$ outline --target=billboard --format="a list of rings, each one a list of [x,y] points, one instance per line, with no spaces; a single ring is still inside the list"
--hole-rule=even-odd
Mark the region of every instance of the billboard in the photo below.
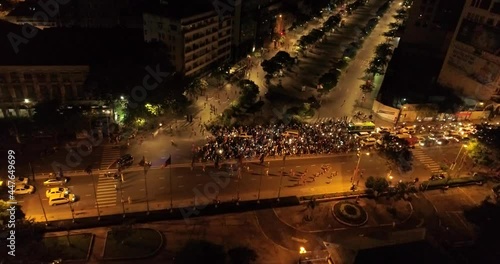
[[[472,46],[477,49],[499,56],[500,54],[500,31],[498,28],[490,26],[477,23],[469,20],[463,19],[461,24],[457,35],[456,40],[468,45]]]

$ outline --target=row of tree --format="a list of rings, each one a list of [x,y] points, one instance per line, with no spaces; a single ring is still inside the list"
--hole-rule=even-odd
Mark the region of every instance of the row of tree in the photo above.
[[[345,49],[343,53],[343,58],[337,61],[329,71],[321,76],[318,81],[324,92],[327,92],[333,89],[337,85],[341,75],[343,69],[345,69],[348,65],[349,60],[355,57],[358,51],[362,46],[364,41],[364,37],[356,41],[349,44]],[[378,18],[372,18],[367,24],[364,30],[365,36],[370,33],[378,22]]]
[[[401,30],[406,22],[407,16],[408,16],[407,9],[410,4],[412,4],[407,1],[405,1],[402,8],[398,9],[396,15],[394,16],[398,21],[394,23],[391,23],[389,31],[385,32],[384,35],[386,38],[386,42],[378,45],[375,50],[375,55],[370,62],[368,67],[364,70],[367,76],[380,75],[385,73],[385,70],[393,54],[393,44],[391,44],[392,40],[395,36],[397,32]],[[359,87],[365,93],[369,93],[373,91],[374,85],[372,81],[368,81]],[[380,7],[377,13],[380,16],[387,12],[393,0],[388,0],[384,5]],[[365,30],[370,30],[374,29],[370,27],[373,23],[369,22]]]
[[[264,60],[261,64],[263,70],[267,73],[266,78],[269,79],[273,77],[276,73],[284,69],[288,69],[296,62],[296,58],[291,57],[289,53],[284,51],[279,51],[274,57],[269,60]]]

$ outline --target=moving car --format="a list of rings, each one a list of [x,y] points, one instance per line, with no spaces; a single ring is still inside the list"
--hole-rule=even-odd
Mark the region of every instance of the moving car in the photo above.
[[[120,158],[117,160],[117,164],[119,167],[123,167],[130,166],[133,164],[134,158],[129,154],[125,154],[127,155],[124,155]]]
[[[374,138],[368,138],[362,141],[362,146],[366,147],[370,146],[374,146],[375,145],[377,140]]]
[[[70,189],[61,187],[57,187],[55,188],[51,188],[46,191],[46,197],[48,198],[53,195],[57,195],[62,193],[65,194],[69,194],[69,190]]]
[[[70,202],[74,202],[76,200],[76,196],[73,194],[69,194],[59,193],[61,194],[57,194],[50,196],[49,201],[49,205],[52,206],[61,204],[65,204]]]
[[[32,194],[34,191],[34,186],[23,184],[25,185],[16,185],[14,192],[14,194],[20,195],[25,194]]]
[[[424,138],[419,141],[419,145],[422,147],[427,147],[431,146],[435,144],[435,141],[428,138]]]
[[[445,138],[438,138],[437,140],[436,138],[436,143],[439,145],[447,145],[450,141]]]
[[[50,178],[43,182],[44,186],[52,186],[63,185],[67,183],[68,179],[69,178],[63,177],[58,177],[54,178]]]

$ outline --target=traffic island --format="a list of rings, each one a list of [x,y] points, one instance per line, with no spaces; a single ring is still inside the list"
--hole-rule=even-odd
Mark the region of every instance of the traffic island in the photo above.
[[[53,259],[62,259],[63,261],[86,262],[89,257],[93,243],[94,235],[90,233],[85,233],[81,234],[77,234],[73,235],[61,236],[47,237],[43,238],[42,242],[45,247],[47,251],[47,256]]]
[[[332,208],[332,213],[336,220],[342,224],[354,227],[361,226],[365,224],[368,220],[368,215],[365,209],[359,205],[355,203],[347,201],[342,201],[336,203]]]
[[[164,245],[164,240],[162,234],[157,230],[146,228],[137,228],[137,229],[125,227],[119,227],[111,230],[107,234],[103,256],[103,260],[119,260],[142,259],[154,256]]]

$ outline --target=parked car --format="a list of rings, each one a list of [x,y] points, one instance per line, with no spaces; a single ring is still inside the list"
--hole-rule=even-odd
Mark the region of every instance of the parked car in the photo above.
[[[46,180],[43,182],[44,186],[52,186],[63,185],[67,183],[68,179],[67,177],[58,177],[54,178],[50,178]]]
[[[46,197],[48,198],[53,195],[58,195],[62,193],[65,194],[69,194],[69,190],[68,188],[58,187],[54,187],[56,188],[51,188],[46,191]]]
[[[26,177],[20,177],[15,179],[15,184],[18,185],[27,185],[28,183],[28,178]]]
[[[14,194],[20,195],[25,194],[31,194],[35,191],[34,186],[28,185],[24,184],[26,185],[16,185],[15,187]]]
[[[69,203],[69,202],[73,202],[76,200],[76,196],[73,194],[67,194],[61,193],[59,194],[50,196],[49,201],[49,205],[52,206]]]
[[[120,158],[117,160],[117,164],[119,167],[123,167],[130,166],[133,164],[134,158],[129,154],[125,154],[127,155],[124,155]]]

